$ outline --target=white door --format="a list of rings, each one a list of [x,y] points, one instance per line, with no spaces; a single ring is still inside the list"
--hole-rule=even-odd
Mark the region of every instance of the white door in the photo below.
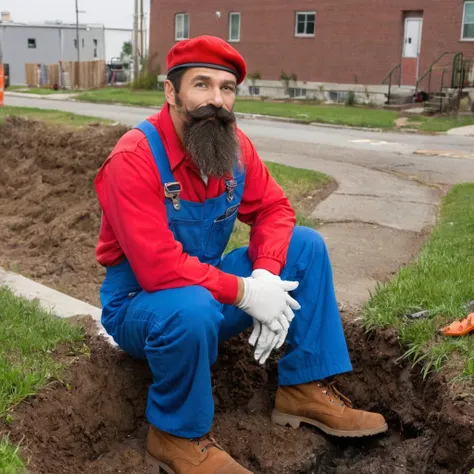
[[[422,18],[406,18],[405,23],[404,45],[403,52],[403,57],[408,58],[418,58],[420,53],[421,46],[422,24]]]

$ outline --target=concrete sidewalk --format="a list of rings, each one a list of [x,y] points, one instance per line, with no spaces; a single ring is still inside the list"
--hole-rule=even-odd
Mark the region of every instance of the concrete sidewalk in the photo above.
[[[29,99],[42,99],[62,101],[66,101],[71,99],[78,95],[78,93],[70,93],[44,94],[40,94],[26,93],[11,91],[5,91],[4,93],[6,97],[15,97]]]
[[[474,137],[474,125],[470,125],[468,126],[461,127],[450,129],[447,133],[448,135],[459,136],[470,136]]]

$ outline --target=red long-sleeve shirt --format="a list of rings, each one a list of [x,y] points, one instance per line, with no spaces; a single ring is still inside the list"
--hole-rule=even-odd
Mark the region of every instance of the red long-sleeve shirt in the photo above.
[[[164,193],[158,170],[146,139],[140,131],[133,129],[122,137],[96,176],[95,188],[103,212],[99,239],[96,249],[96,260],[103,266],[118,264],[126,255],[141,287],[148,292],[192,285],[204,286],[221,303],[232,304],[237,296],[238,287],[237,278],[184,253],[181,245],[175,238],[168,226]],[[249,253],[254,269],[262,268],[278,275],[286,261],[288,247],[295,220],[295,214],[285,194],[269,173],[250,141],[242,131],[238,130],[241,158],[246,168],[245,187],[237,218],[251,227]],[[209,177],[208,184],[204,183],[196,166],[186,155],[184,148],[175,131],[168,109],[166,105],[160,112],[148,119],[158,130],[169,158],[171,169],[177,181],[181,182],[182,190],[180,196],[183,200],[202,202],[226,192],[224,179]]]

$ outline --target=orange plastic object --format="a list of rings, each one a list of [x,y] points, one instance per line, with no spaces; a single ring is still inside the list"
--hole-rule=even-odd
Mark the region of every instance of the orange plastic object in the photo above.
[[[441,330],[441,333],[446,336],[462,336],[474,331],[474,313],[471,313],[470,315],[461,321],[456,321]]]

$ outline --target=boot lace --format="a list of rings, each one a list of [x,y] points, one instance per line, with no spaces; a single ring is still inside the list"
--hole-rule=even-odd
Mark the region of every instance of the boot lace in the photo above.
[[[199,447],[200,447],[201,452],[208,450],[213,447],[217,447],[218,449],[223,450],[223,448],[218,444],[213,435],[212,432],[198,438],[194,438],[190,441],[195,444]]]
[[[339,401],[339,406],[346,406],[352,409],[353,405],[350,399],[342,394],[336,387],[334,380],[333,382],[325,383],[318,382],[318,387],[322,388],[322,392],[328,397],[330,398],[330,403],[334,403],[334,398]]]

